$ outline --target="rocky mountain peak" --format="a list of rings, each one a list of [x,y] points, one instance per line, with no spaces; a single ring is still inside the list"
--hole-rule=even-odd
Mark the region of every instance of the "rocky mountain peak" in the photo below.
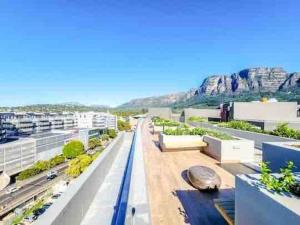
[[[210,95],[223,94],[236,94],[247,91],[248,92],[274,92],[292,87],[299,85],[300,73],[294,73],[290,74],[280,67],[275,67],[271,68],[265,67],[257,67],[255,68],[251,68],[245,69],[233,74],[229,75],[213,75],[206,78],[198,89],[197,93],[200,94]]]

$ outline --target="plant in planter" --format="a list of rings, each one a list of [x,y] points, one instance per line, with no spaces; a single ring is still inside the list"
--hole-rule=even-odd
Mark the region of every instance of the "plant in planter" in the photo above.
[[[297,192],[297,187],[298,187],[299,190],[299,183],[297,186],[295,178],[293,175],[292,171],[294,167],[295,167],[293,162],[289,161],[286,166],[286,167],[280,169],[280,173],[279,177],[274,177],[276,176],[271,175],[271,170],[269,167],[268,163],[264,162],[261,163],[261,175],[260,179],[261,183],[265,185],[267,189],[274,191],[278,193],[285,192],[293,192],[294,188]]]

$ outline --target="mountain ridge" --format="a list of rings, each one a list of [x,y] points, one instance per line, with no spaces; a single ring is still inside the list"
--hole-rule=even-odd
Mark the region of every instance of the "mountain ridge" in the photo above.
[[[196,104],[201,101],[201,98],[210,98],[216,96],[231,96],[235,97],[246,93],[246,95],[253,95],[259,97],[259,95],[275,95],[279,92],[292,92],[300,86],[300,72],[287,73],[282,67],[253,67],[251,68],[243,69],[238,72],[230,74],[216,74],[207,76],[199,87],[190,89],[188,92],[180,92],[167,95],[135,99],[123,104],[118,107],[137,108],[147,107],[170,106],[184,104],[188,101],[192,104]],[[253,98],[249,98],[251,101]]]

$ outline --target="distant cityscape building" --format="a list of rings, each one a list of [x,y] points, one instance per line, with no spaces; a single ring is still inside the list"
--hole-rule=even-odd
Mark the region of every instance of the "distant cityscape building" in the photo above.
[[[109,129],[116,129],[117,131],[117,118],[116,116],[109,113],[99,112],[85,112],[81,113],[76,113],[76,117],[78,122],[78,127],[81,128],[90,128]]]
[[[16,174],[29,167],[39,160],[46,160],[56,155],[61,153],[63,145],[71,140],[80,140],[87,149],[88,147],[89,138],[97,137],[103,133],[107,129],[117,129],[117,117],[108,113],[98,113],[94,112],[80,113],[47,113],[25,112],[0,112],[0,173],[3,172],[10,176]]]

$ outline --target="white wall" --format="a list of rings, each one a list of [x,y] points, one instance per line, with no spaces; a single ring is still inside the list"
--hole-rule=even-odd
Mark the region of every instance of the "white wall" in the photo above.
[[[292,121],[299,120],[297,117],[297,103],[295,102],[269,102],[265,103],[259,102],[234,102],[233,107],[233,119],[236,120],[260,120],[283,121]]]

